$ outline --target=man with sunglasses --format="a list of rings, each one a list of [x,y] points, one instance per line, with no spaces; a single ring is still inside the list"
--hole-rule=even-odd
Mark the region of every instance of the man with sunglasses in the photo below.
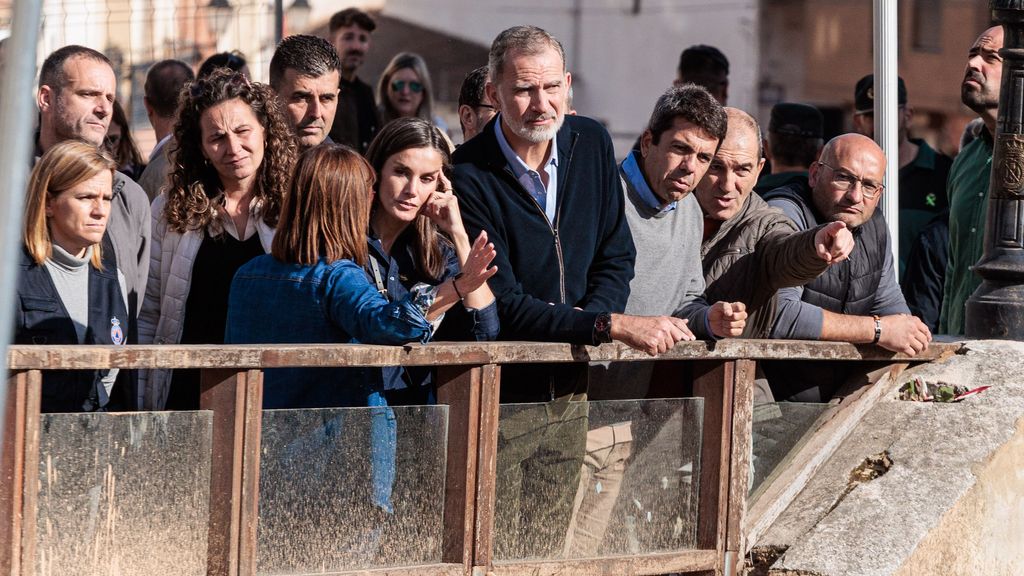
[[[854,232],[855,248],[847,260],[830,268],[818,278],[802,287],[780,289],[779,306],[772,337],[808,339],[876,344],[892,351],[913,355],[926,349],[932,334],[919,319],[911,315],[896,280],[891,244],[884,218],[876,209],[884,190],[885,158],[883,152],[871,139],[859,134],[843,134],[826,143],[818,162],[810,167],[808,184],[796,183],[770,191],[764,195],[769,204],[780,209],[793,220],[800,231],[831,221],[841,221]],[[776,398],[818,402],[827,401],[844,381],[837,373],[831,379],[818,374],[801,374],[790,365],[784,370],[772,370],[766,362],[765,370]]]

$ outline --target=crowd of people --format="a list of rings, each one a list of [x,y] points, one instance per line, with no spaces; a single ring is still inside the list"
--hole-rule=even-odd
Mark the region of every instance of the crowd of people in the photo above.
[[[683,51],[675,81],[658,99],[634,148],[619,162],[605,127],[571,108],[572,80],[560,42],[541,28],[519,25],[497,35],[487,61],[465,77],[457,111],[465,143],[454,148],[434,107],[427,63],[417,53],[396,54],[373,88],[357,76],[377,23],[357,8],[333,15],[327,38],[296,34],[281,41],[270,63],[269,84],[251,81],[244,57],[236,53],[215,54],[197,70],[176,59],[158,62],[147,73],[144,104],[158,143],[144,163],[117,99],[113,67],[106,55],[82,46],[65,46],[47,56],[39,74],[37,156],[28,189],[15,342],[37,344],[405,343],[444,340],[521,340],[596,345],[616,341],[655,356],[688,339],[795,338],[873,344],[910,355],[926,350],[934,332],[962,334],[965,300],[980,281],[969,269],[981,255],[1001,67],[1002,29],[987,29],[970,48],[961,98],[983,123],[954,161],[908,135],[913,109],[899,80],[900,253],[894,258],[887,225],[877,206],[884,193],[885,156],[873,139],[873,78],[865,77],[855,88],[855,132],[823,141],[823,115],[811,105],[776,104],[765,132],[750,113],[728,106],[728,60],[718,49],[700,44]],[[197,370],[117,370],[46,372],[43,411],[166,410],[199,408],[199,376]],[[393,367],[374,370],[342,368],[312,377],[310,368],[267,371],[265,408],[416,405],[436,402],[430,369]],[[615,365],[510,365],[503,371],[502,402],[557,403],[574,399],[643,398],[650,392],[650,363],[624,370]],[[499,505],[514,507],[520,493],[550,499],[547,547],[561,547],[573,498],[552,489],[545,475],[520,473],[529,454],[562,454],[568,469],[579,468],[580,430],[561,435],[503,426],[520,441],[519,460],[498,459],[499,472],[517,481],[499,491]],[[826,401],[839,389],[841,379],[788,363],[765,363],[760,399]],[[373,438],[394,436],[386,423]]]

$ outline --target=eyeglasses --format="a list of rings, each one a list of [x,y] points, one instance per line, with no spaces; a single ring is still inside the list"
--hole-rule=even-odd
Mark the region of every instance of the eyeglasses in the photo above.
[[[487,104],[480,103],[473,106],[475,108],[482,108],[492,110],[496,110],[498,109],[494,106]]]
[[[417,94],[422,92],[424,88],[423,84],[421,82],[396,80],[391,82],[391,87],[394,92],[402,92],[407,86],[411,92]]]
[[[873,183],[857,177],[847,171],[833,167],[819,160],[818,164],[830,169],[833,173],[831,183],[836,189],[845,193],[852,189],[855,185],[859,183],[864,197],[872,200],[884,190],[884,185]]]

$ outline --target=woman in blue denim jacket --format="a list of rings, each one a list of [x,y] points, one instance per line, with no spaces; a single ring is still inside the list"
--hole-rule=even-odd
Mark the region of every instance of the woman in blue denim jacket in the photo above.
[[[368,260],[366,239],[375,177],[371,166],[355,152],[341,145],[324,144],[306,151],[300,158],[289,192],[285,196],[271,254],[257,257],[240,268],[231,285],[225,342],[231,344],[258,343],[339,343],[398,344],[429,341],[433,332],[432,322],[461,300],[459,295],[473,293],[497,271],[489,265],[496,253],[483,234],[471,246],[460,276],[435,285],[414,285],[404,297],[390,301],[377,291],[364,270]],[[375,407],[370,413],[370,501],[381,511],[391,513],[391,490],[394,480],[395,422],[384,398],[380,368],[289,368],[264,371],[264,409],[281,409],[359,406]],[[340,415],[330,415],[319,429],[298,436],[283,456],[309,476],[316,476],[315,467],[325,447],[340,442],[344,430]]]
[[[458,200],[444,171],[450,164],[449,144],[436,126],[425,120],[413,117],[397,119],[387,124],[375,138],[367,151],[367,158],[376,173],[375,195],[371,209],[367,272],[381,293],[394,302],[404,298],[414,286],[421,284],[437,285],[458,277],[463,264],[471,251],[471,243],[460,216]],[[484,282],[477,289],[459,293],[461,303],[449,309],[434,339],[487,341],[497,339],[499,324],[495,297]],[[391,367],[382,370],[384,391],[389,405],[433,404],[435,398],[431,368]]]

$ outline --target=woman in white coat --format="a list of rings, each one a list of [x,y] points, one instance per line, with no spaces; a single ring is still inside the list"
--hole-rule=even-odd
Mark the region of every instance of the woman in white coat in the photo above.
[[[236,269],[255,257],[269,252],[281,205],[296,158],[296,146],[274,93],[268,86],[252,82],[237,72],[220,70],[191,84],[182,100],[174,135],[177,148],[171,150],[172,167],[168,189],[153,201],[152,250],[148,284],[139,320],[139,342],[145,344],[223,344],[229,288]],[[145,370],[141,377],[142,405],[148,409],[199,409],[199,370]]]

